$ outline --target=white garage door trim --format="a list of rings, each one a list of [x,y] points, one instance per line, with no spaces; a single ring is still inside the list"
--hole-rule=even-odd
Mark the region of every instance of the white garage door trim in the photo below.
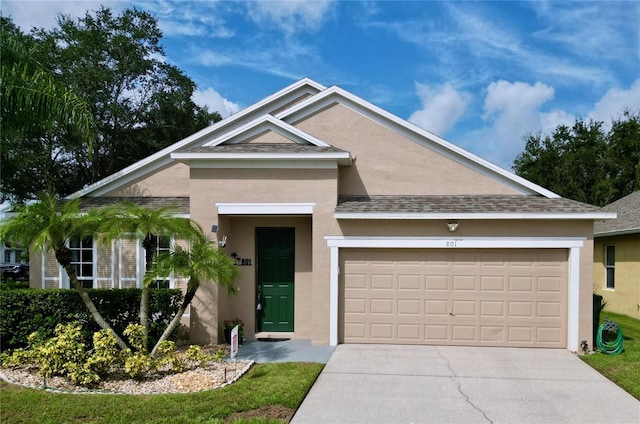
[[[326,236],[327,244],[330,249],[330,327],[329,342],[332,347],[338,344],[338,327],[339,273],[339,248],[448,248],[452,249],[485,248],[489,249],[508,248],[560,248],[569,249],[568,270],[569,285],[568,291],[567,344],[570,351],[577,351],[579,344],[579,294],[580,280],[579,276],[580,250],[584,243],[585,238],[541,238],[537,237],[527,238],[484,238],[464,237],[458,238],[434,237],[370,237],[348,236]]]

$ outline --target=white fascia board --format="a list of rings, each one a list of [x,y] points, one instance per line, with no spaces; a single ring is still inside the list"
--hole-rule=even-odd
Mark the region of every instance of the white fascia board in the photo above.
[[[266,114],[253,121],[250,122],[203,144],[204,147],[216,146],[228,142],[231,144],[236,144],[256,136],[268,130],[273,131],[293,141],[298,144],[309,144],[328,148],[328,144],[297,128],[268,114]]]
[[[96,196],[115,189],[131,181],[147,172],[151,172],[164,166],[168,163],[170,153],[187,147],[218,131],[222,130],[247,118],[255,113],[265,109],[276,110],[290,102],[289,95],[299,90],[312,96],[318,92],[326,89],[326,87],[308,78],[304,78],[289,86],[242,110],[237,113],[219,121],[129,166],[118,172],[69,195],[66,199],[71,199],[85,196],[89,194]],[[136,173],[136,178],[122,179],[132,173]],[[142,168],[146,169],[140,172]]]
[[[222,160],[218,159],[214,160],[192,160],[188,161],[189,165],[191,169],[337,169],[339,161],[333,160],[317,160],[301,159],[291,160],[250,160],[240,159],[234,160],[226,159]]]
[[[350,161],[350,152],[333,152],[311,153],[236,153],[214,152],[189,152],[181,153],[171,153],[171,158],[182,161],[189,160],[330,160],[343,162]]]
[[[336,86],[333,86],[295,105],[276,115],[276,117],[285,121],[294,123],[312,114],[333,103],[340,103],[351,107],[358,112],[367,117],[419,144],[432,150],[473,170],[494,179],[498,176],[500,182],[517,191],[524,194],[538,194],[550,198],[557,198],[562,197],[555,193],[514,174],[441,138],[436,135],[390,113]]]
[[[567,220],[584,219],[588,220],[605,219],[615,219],[615,214],[603,212],[594,212],[592,213],[423,213],[425,214],[416,213],[334,213],[334,218],[339,219],[380,220]]]
[[[586,239],[582,237],[568,237],[564,238],[548,237],[457,237],[453,235],[449,237],[413,237],[373,236],[369,237],[353,236],[324,236],[328,247],[351,248],[475,248],[566,248],[582,247]]]
[[[216,203],[215,206],[217,207],[219,215],[308,215],[313,214],[313,210],[316,204],[311,202],[307,203]]]

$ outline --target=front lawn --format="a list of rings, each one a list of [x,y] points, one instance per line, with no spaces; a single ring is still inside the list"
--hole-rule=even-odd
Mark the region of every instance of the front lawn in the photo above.
[[[198,393],[157,395],[64,394],[24,388],[0,382],[0,422],[5,423],[149,423],[221,423],[239,416],[243,422],[286,422],[302,401],[323,367],[323,364],[309,363],[255,364],[247,373],[236,382],[223,388]],[[284,420],[276,418],[288,415]]]
[[[622,330],[624,338],[624,351],[619,355],[609,355],[598,352],[590,355],[586,355],[580,356],[584,361],[599,372],[635,397],[640,400],[640,320],[635,319],[627,316],[613,313],[603,310],[601,313],[601,324],[607,318],[612,321],[616,322]]]

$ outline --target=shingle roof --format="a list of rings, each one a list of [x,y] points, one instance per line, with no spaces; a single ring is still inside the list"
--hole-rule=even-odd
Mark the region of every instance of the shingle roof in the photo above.
[[[80,207],[81,211],[86,211],[91,209],[109,205],[124,201],[129,201],[141,206],[145,206],[154,209],[158,209],[162,207],[169,206],[175,207],[178,214],[190,214],[190,201],[189,197],[82,197]]]
[[[600,208],[568,199],[562,198],[549,198],[538,196],[512,195],[436,195],[432,196],[341,196],[335,211],[337,215],[359,214],[386,215],[453,215],[482,214],[523,214],[527,215],[534,214],[546,215],[567,214],[597,214],[601,212]]]
[[[611,235],[611,233],[640,233],[640,189],[602,208],[602,210],[617,213],[617,220],[599,221],[594,223],[594,235]]]
[[[289,143],[257,143],[253,144],[235,144],[186,148],[178,151],[178,153],[228,153],[232,154],[245,153],[262,153],[260,154],[276,153],[347,153],[345,151],[331,146],[320,146]]]

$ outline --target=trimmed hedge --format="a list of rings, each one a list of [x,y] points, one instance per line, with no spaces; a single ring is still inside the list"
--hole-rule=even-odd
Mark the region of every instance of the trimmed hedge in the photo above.
[[[100,329],[75,290],[60,289],[50,290],[39,290],[28,289],[20,290],[0,291],[0,347],[1,351],[27,346],[27,336],[38,330],[47,337],[53,337],[55,328],[58,323],[80,322],[87,345],[92,345],[91,335]],[[87,291],[97,308],[118,334],[121,334],[129,323],[138,323],[138,317],[141,289],[88,289]],[[150,327],[149,332],[150,344],[155,343],[179,308],[183,295],[179,289],[152,289],[150,295],[149,310]]]

